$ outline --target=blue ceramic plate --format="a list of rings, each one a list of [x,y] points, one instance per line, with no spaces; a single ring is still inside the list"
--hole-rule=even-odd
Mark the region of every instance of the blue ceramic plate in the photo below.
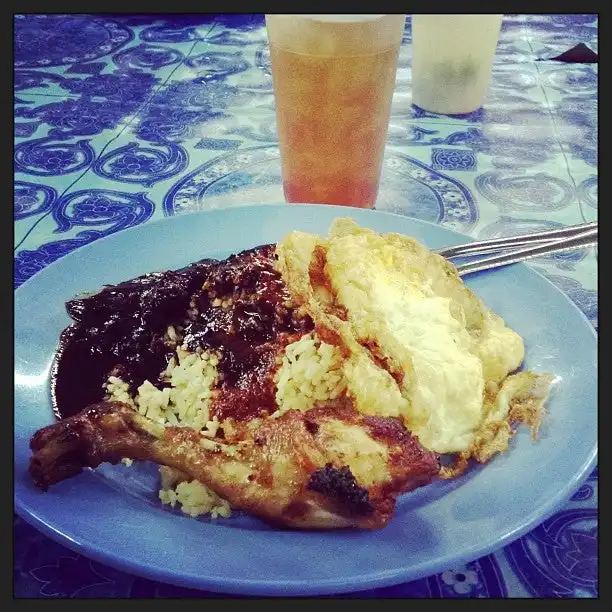
[[[560,379],[553,392],[539,442],[533,442],[526,428],[514,437],[511,451],[453,481],[433,484],[399,498],[395,519],[384,529],[376,532],[356,531],[303,532],[274,530],[248,515],[215,521],[191,519],[158,504],[154,466],[104,466],[52,487],[46,494],[35,489],[28,476],[29,439],[38,428],[53,422],[49,386],[49,370],[60,332],[70,322],[63,304],[79,292],[99,290],[104,283],[114,283],[151,271],[180,267],[203,257],[221,257],[263,243],[275,242],[292,229],[323,233],[336,216],[351,216],[359,223],[379,231],[405,233],[434,248],[464,242],[466,237],[438,226],[391,214],[324,206],[295,206],[279,205],[227,209],[170,218],[118,233],[72,252],[34,276],[15,292],[15,506],[19,516],[61,543],[96,560],[142,576],[179,585],[231,593],[289,595],[338,593],[390,585],[423,577],[482,556],[514,540],[547,518],[576,490],[595,465],[597,448],[596,373],[596,337],[583,314],[548,281],[522,264],[470,277],[466,283],[526,339],[526,368],[555,373]]]

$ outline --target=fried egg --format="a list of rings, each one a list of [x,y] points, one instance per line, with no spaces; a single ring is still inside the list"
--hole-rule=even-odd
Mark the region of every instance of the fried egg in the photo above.
[[[316,325],[345,349],[347,355],[344,366],[348,392],[358,410],[367,414],[401,417],[407,427],[425,447],[439,453],[457,453],[464,457],[477,454],[495,439],[495,448],[501,449],[512,432],[507,422],[516,397],[525,397],[525,381],[503,385],[522,364],[525,352],[522,338],[465,286],[452,264],[411,238],[395,234],[380,234],[359,226],[350,219],[338,219],[332,225],[327,238],[294,231],[277,244],[278,267],[294,298],[308,310]],[[542,405],[547,394],[538,394],[538,407]],[[550,384],[550,377],[539,381],[546,387]],[[505,394],[491,393],[506,388]]]

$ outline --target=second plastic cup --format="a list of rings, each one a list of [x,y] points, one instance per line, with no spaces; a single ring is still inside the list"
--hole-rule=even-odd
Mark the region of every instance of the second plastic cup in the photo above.
[[[483,105],[490,79],[492,66],[503,15],[475,14],[437,15],[413,15],[412,20],[412,103],[426,110],[443,114],[463,114],[472,112]]]
[[[373,207],[377,196],[396,74],[398,54],[404,28],[405,15],[266,15],[266,22],[270,47],[284,194],[288,202],[307,202],[343,205],[369,208]]]

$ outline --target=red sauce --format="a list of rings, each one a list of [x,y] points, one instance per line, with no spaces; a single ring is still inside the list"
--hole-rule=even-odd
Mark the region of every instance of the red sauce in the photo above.
[[[213,403],[212,411],[220,420],[227,417],[243,420],[275,412],[273,373],[276,368],[276,358],[285,346],[313,328],[310,317],[300,317],[290,305],[290,296],[280,276],[274,268],[274,245],[267,245],[232,256],[214,268],[208,278],[203,291],[193,297],[197,312],[192,315],[192,323],[185,329],[185,341],[190,349],[220,350],[221,357],[218,369],[223,378],[218,396]],[[226,307],[218,306],[219,299]]]

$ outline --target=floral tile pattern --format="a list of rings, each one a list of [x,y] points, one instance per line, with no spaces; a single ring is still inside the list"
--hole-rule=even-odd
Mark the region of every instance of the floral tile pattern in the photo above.
[[[15,15],[14,128],[14,185],[15,287],[64,254],[108,234],[162,217],[213,208],[283,201],[268,44],[262,15]],[[377,208],[435,222],[484,238],[597,220],[597,64],[565,63],[552,59],[581,42],[597,52],[597,15],[505,15],[486,103],[482,109],[465,116],[441,116],[411,106],[411,24],[408,16],[399,62],[387,148]],[[528,535],[495,554],[411,583],[355,594],[364,598],[598,597],[597,498],[598,470],[560,511]],[[15,518],[14,588],[16,597],[56,598],[119,597],[219,597],[223,595],[175,587],[138,578],[79,556]],[[540,258],[531,264],[569,296],[597,329],[597,259],[595,249]]]

